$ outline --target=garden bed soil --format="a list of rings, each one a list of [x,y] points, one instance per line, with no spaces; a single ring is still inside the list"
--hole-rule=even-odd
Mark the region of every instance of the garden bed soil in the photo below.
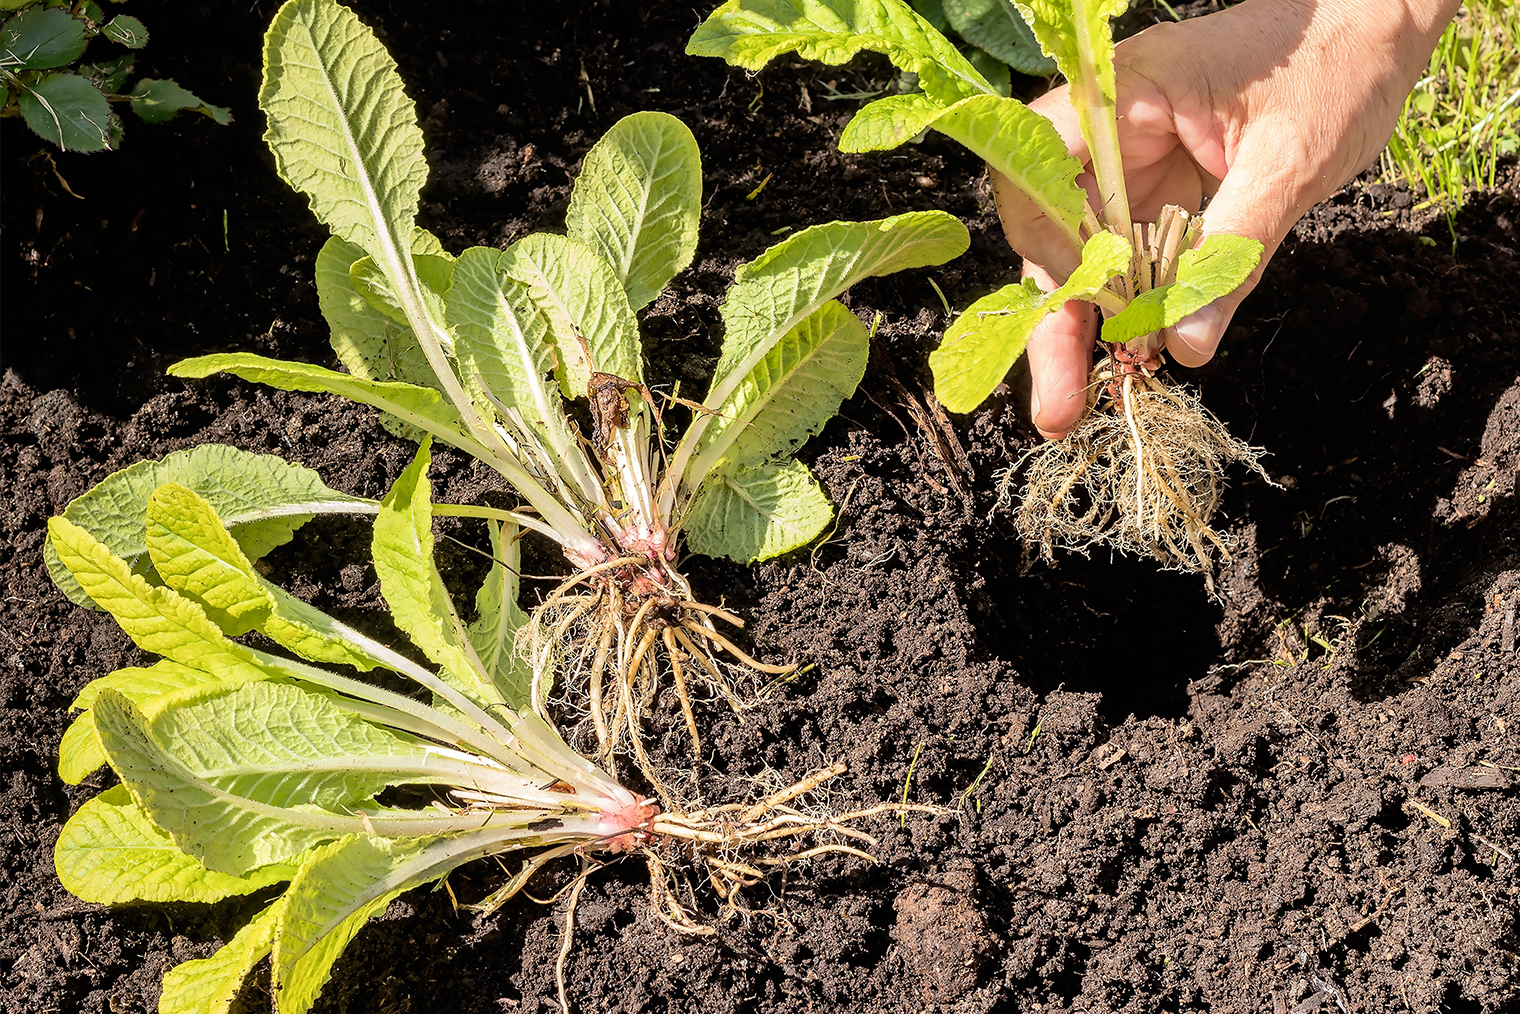
[[[1033,445],[1019,382],[947,432],[925,406],[925,357],[946,322],[932,280],[958,308],[1015,276],[977,161],[937,136],[886,155],[841,156],[833,143],[855,103],[826,96],[883,87],[886,65],[867,58],[842,71],[785,60],[756,77],[681,53],[704,8],[610,2],[358,4],[392,49],[423,118],[432,168],[422,219],[454,251],[559,226],[578,160],[617,117],[645,107],[673,111],[694,129],[705,156],[705,206],[698,259],[644,315],[651,380],[701,391],[715,361],[720,303],[733,269],[791,228],[941,206],[969,223],[973,251],[947,266],[857,285],[847,302],[884,320],[862,390],[804,451],[841,513],[836,531],[817,546],[753,568],[693,559],[688,570],[701,597],[737,608],[761,657],[813,665],[742,721],[711,706],[698,786],[714,802],[840,759],[850,767],[827,788],[836,808],[900,798],[954,807],[953,815],[880,820],[876,866],[849,857],[810,860],[747,895],[753,914],[719,919],[715,898],[696,895],[717,934],[684,938],[653,916],[643,866],[628,860],[593,875],[581,898],[567,984],[578,1011],[919,1011],[1501,1012],[1519,1010],[1520,686],[1513,620],[1520,584],[1514,487],[1520,456],[1520,185],[1512,168],[1449,228],[1400,189],[1356,182],[1299,224],[1238,316],[1219,357],[1190,376],[1234,432],[1267,449],[1275,487],[1239,474],[1225,506],[1242,546],[1211,600],[1201,579],[1127,559],[1030,561],[993,505],[999,473]],[[3,124],[4,381],[0,381],[0,586],[0,1012],[153,1012],[163,970],[225,941],[260,901],[108,909],[72,899],[56,881],[50,853],[62,822],[111,776],[65,787],[52,770],[72,697],[88,680],[143,658],[108,617],[74,607],[49,583],[40,558],[46,519],[117,467],[214,440],[307,463],[339,490],[378,497],[411,457],[366,408],[224,380],[184,383],[163,374],[179,357],[232,349],[331,363],[310,274],[323,231],[275,176],[255,105],[260,35],[274,7],[143,2],[133,10],[155,33],[143,65],[235,110],[231,128],[191,119],[154,129],[132,122],[121,153],[54,158],[13,120]],[[352,943],[318,1005],[321,1012],[548,1011],[562,911],[520,898],[487,918],[455,911],[445,891],[402,897]],[[316,521],[269,559],[282,584],[352,622],[384,625],[363,526]],[[440,499],[486,495],[493,479],[457,455],[440,453],[433,472]],[[691,767],[678,712],[666,701],[653,724],[660,763]],[[460,897],[483,896],[504,874],[480,863],[450,880]],[[481,571],[474,553],[445,542],[460,591]],[[267,972],[239,998],[243,1011],[269,1009]],[[540,895],[569,882],[567,867],[540,875]]]

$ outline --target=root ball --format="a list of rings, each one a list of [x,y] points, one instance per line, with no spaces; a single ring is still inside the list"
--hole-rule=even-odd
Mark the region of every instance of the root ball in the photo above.
[[[1214,551],[1229,560],[1233,539],[1209,526],[1220,502],[1226,468],[1237,461],[1271,482],[1258,460],[1263,452],[1234,437],[1191,391],[1139,372],[1118,376],[1106,363],[1090,376],[1089,412],[1066,439],[1047,443],[1033,455],[1015,516],[1021,538],[1049,561],[1058,547],[1086,554],[1100,545],[1155,558],[1169,569],[1204,573],[1211,589]],[[1010,474],[1004,485],[1003,500],[1009,499]]]

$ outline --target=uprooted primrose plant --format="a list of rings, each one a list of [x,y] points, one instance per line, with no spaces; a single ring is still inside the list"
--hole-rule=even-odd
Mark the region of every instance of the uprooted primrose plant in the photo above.
[[[947,261],[968,249],[964,225],[943,212],[913,212],[874,222],[836,222],[801,230],[738,269],[722,309],[726,332],[711,388],[673,449],[665,444],[661,400],[644,385],[636,311],[650,303],[693,258],[701,201],[701,159],[692,133],[673,116],[646,111],[622,119],[591,150],[574,185],[564,235],[534,234],[502,250],[478,246],[453,257],[413,221],[427,170],[414,108],[386,51],[348,9],[326,0],[293,0],[281,9],[267,35],[261,103],[278,169],[334,234],[316,260],[317,293],[346,373],[246,354],[213,355],[178,363],[170,372],[185,378],[223,372],[288,390],[331,392],[382,409],[405,432],[430,434],[493,467],[528,504],[511,519],[560,545],[576,573],[538,606],[521,649],[533,659],[535,708],[540,710],[557,665],[589,714],[601,756],[611,763],[625,730],[638,765],[654,778],[635,731],[641,711],[669,671],[695,747],[700,743],[685,681],[693,674],[733,701],[720,652],[752,670],[778,671],[752,661],[716,628],[739,618],[695,600],[676,564],[680,534],[693,552],[747,561],[772,557],[812,541],[833,516],[825,495],[793,451],[829,419],[863,376],[870,338],[863,323],[833,297],[861,278]],[[585,434],[565,411],[568,399],[586,404],[593,427]]]
[[[874,840],[839,823],[896,806],[812,820],[786,804],[843,768],[837,764],[758,804],[676,815],[623,787],[570,748],[530,706],[530,677],[509,648],[519,614],[512,527],[492,528],[499,554],[475,600],[481,617],[464,626],[434,565],[428,439],[419,453],[375,511],[372,558],[391,617],[429,660],[421,665],[281,590],[260,575],[253,562],[305,517],[269,517],[237,524],[184,484],[157,479],[218,468],[241,469],[242,488],[220,487],[213,495],[228,508],[300,491],[309,508],[337,510],[356,501],[324,486],[314,472],[276,459],[212,446],[135,467],[134,481],[155,483],[141,515],[114,517],[114,539],[143,551],[136,567],[67,517],[49,521],[49,543],[72,586],[114,616],[138,647],[163,657],[150,666],[124,668],[88,684],[74,704],[83,709],[60,745],[60,775],[74,785],[108,762],[122,781],[84,804],[65,825],[54,850],[59,878],[72,893],[92,902],[210,902],[289,884],[213,955],[174,966],[164,978],[159,1014],[226,1014],[252,967],[269,955],[280,1014],[305,1014],[327,981],[333,964],[367,920],[405,890],[440,880],[466,861],[526,849],[539,849],[504,886],[472,907],[489,912],[519,891],[536,870],[558,856],[638,852],[649,862],[656,913],[678,930],[703,933],[673,894],[672,845],[696,860],[724,897],[795,856],[762,855],[763,841],[825,831],[834,839],[804,850],[866,854],[836,841],[838,835]],[[431,692],[431,704],[350,674],[355,670],[386,672]],[[234,640],[255,631],[299,659]],[[557,974],[562,996],[572,912]]]
[[[1164,329],[1240,286],[1260,260],[1261,244],[1240,236],[1202,235],[1202,221],[1174,205],[1163,208],[1154,224],[1132,222],[1118,140],[1112,19],[1125,9],[1127,0],[1033,0],[1016,4],[1043,49],[1067,79],[1096,182],[1096,205],[1076,180],[1084,170],[1049,121],[1015,99],[1005,98],[938,32],[902,0],[730,0],[714,12],[690,39],[688,53],[716,56],[753,71],[786,52],[837,65],[866,50],[884,54],[900,69],[916,73],[922,92],[888,96],[865,105],[844,129],[839,147],[851,153],[895,148],[932,127],[971,149],[1017,188],[1081,256],[1080,265],[1059,288],[1046,294],[1029,278],[977,300],[953,323],[930,360],[937,396],[950,411],[968,412],[986,399],[1024,349],[1038,322],[1070,299],[1094,301],[1104,314],[1101,336],[1109,353],[1089,377],[1088,414],[1067,439],[1047,445],[1033,457],[1016,519],[1021,535],[1049,558],[1057,544],[1084,552],[1100,543],[1153,556],[1172,567],[1209,573],[1213,549],[1228,555],[1228,538],[1210,527],[1226,465],[1239,460],[1258,470],[1257,451],[1231,436],[1190,392],[1159,377]]]

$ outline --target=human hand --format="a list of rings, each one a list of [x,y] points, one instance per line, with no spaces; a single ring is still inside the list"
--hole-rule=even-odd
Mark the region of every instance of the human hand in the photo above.
[[[1159,24],[1118,45],[1116,52],[1118,131],[1132,216],[1136,222],[1154,221],[1164,204],[1175,204],[1195,212],[1208,197],[1204,229],[1259,240],[1265,249],[1257,269],[1240,288],[1181,321],[1164,334],[1166,350],[1183,366],[1200,366],[1211,358],[1231,318],[1292,226],[1309,208],[1332,194],[1371,162],[1388,142],[1404,100],[1461,0],[1248,0],[1233,8],[1184,22]],[[1064,437],[1082,416],[1098,321],[1093,305],[1072,300],[1037,327],[1027,346],[1032,378],[1031,416],[1044,437]],[[1075,267],[1079,256],[1018,189],[994,173],[995,199],[1008,241],[1025,259],[1024,274],[1049,291]],[[1086,164],[1089,156],[1064,86],[1029,104],[1052,121],[1074,155]],[[1091,175],[1081,181],[1098,200]]]

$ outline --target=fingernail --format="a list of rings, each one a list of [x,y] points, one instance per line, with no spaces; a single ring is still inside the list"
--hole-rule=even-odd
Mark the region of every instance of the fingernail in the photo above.
[[[1215,304],[1210,304],[1178,322],[1173,329],[1179,339],[1197,355],[1205,359],[1212,357],[1221,337],[1224,315],[1220,308]]]
[[[1031,392],[1031,421],[1038,425],[1038,421],[1041,406],[1038,388],[1032,385]]]

